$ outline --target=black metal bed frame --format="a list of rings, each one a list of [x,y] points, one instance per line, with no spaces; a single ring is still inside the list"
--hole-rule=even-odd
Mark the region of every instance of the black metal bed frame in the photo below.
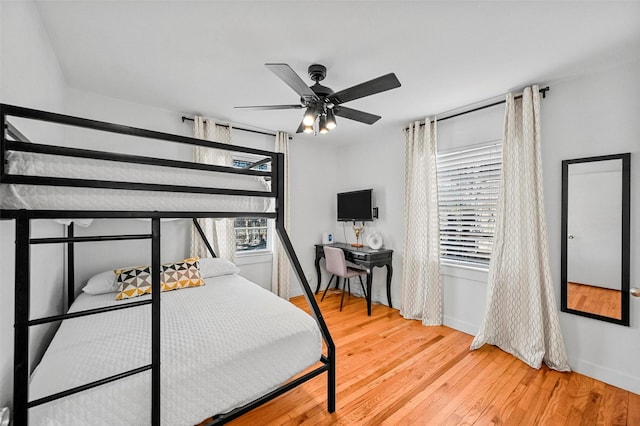
[[[247,404],[228,412],[213,415],[211,424],[224,424],[327,371],[327,408],[330,413],[335,411],[336,384],[335,345],[284,226],[284,154],[224,144],[115,124],[4,104],[0,104],[0,119],[3,124],[0,142],[0,184],[13,184],[100,188],[263,197],[276,198],[276,213],[260,212],[147,211],[73,210],[0,210],[0,220],[15,220],[15,284],[14,385],[13,401],[14,425],[27,425],[29,408],[146,371],[151,371],[151,425],[160,425],[160,317],[161,313],[160,292],[160,246],[161,218],[191,218],[201,236],[205,237],[197,222],[198,218],[258,217],[275,219],[277,233],[288,256],[326,345],[326,354],[321,354],[321,365]],[[29,327],[151,303],[152,327],[152,355],[151,364],[35,400],[29,401]],[[68,306],[74,299],[74,244],[92,241],[132,240],[151,239],[152,295],[150,300],[133,302],[120,306],[92,309],[30,320],[30,245],[35,244],[67,244],[67,288]],[[10,174],[6,168],[8,151],[17,151],[187,169],[258,176],[272,179],[271,191],[254,191],[220,188],[141,183]],[[272,171],[251,170],[142,156],[32,143],[20,139],[21,134],[7,121],[8,117],[27,119],[176,143],[254,154],[270,158]],[[77,219],[81,218],[104,219],[151,219],[151,233],[145,234],[75,237],[72,224],[67,226],[67,236],[56,238],[30,238],[31,219]],[[215,256],[205,236],[206,248]],[[13,140],[7,139],[7,133],[11,134]]]

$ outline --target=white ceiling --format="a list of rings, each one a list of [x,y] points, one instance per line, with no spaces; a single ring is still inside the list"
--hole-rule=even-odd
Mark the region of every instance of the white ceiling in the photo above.
[[[329,70],[323,84],[337,91],[390,72],[395,72],[403,87],[350,102],[345,106],[384,116],[372,126],[338,118],[338,127],[328,134],[315,137],[340,142],[366,139],[385,129],[399,129],[412,120],[447,111],[535,83],[549,83],[581,73],[640,58],[640,2],[572,2],[346,1],[37,1],[38,8],[69,87],[190,114],[200,114],[234,122],[294,133],[301,119],[302,110],[258,111],[237,110],[238,105],[297,104],[299,96],[263,66],[269,62],[287,62],[308,83],[307,68],[312,63],[324,64]]]

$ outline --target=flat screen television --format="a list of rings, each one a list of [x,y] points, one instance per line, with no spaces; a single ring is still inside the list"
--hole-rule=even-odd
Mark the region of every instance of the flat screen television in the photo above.
[[[372,188],[363,190],[339,193],[337,195],[337,221],[373,221],[373,203],[372,198],[373,192]]]

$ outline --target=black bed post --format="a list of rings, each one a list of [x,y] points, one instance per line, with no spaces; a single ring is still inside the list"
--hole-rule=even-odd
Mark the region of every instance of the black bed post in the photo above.
[[[206,246],[207,249],[214,259],[215,258],[217,257],[211,245],[210,244],[206,235],[202,229],[200,224],[199,223],[197,218],[193,218],[193,223],[201,238]]]
[[[16,246],[15,253],[15,284],[14,307],[15,311],[14,334],[14,364],[13,407],[14,411],[13,424],[18,425],[28,425],[28,395],[29,373],[29,332],[28,327],[30,299],[30,220],[25,210],[21,210],[16,217],[15,242]]]
[[[161,273],[160,268],[160,218],[154,217],[152,221],[152,266],[151,270],[152,274],[152,349],[151,357],[152,365],[151,397],[152,401],[151,424],[155,426],[160,425],[160,416],[161,412],[160,401],[161,392],[160,383],[160,337],[161,333],[160,310],[160,277]]]
[[[67,311],[75,299],[75,279],[74,246],[73,242],[68,242],[67,245]],[[67,238],[74,238],[74,222],[71,222],[67,227]]]
[[[291,264],[302,287],[304,295],[312,311],[312,313],[319,327],[327,348],[328,371],[327,394],[327,408],[330,413],[335,412],[336,394],[336,377],[335,354],[335,346],[312,290],[306,278],[303,270],[284,226],[284,205],[285,201],[284,180],[285,173],[284,166],[284,153],[278,153],[274,156],[276,168],[277,195],[276,218],[276,229],[280,238],[281,243],[289,258]]]

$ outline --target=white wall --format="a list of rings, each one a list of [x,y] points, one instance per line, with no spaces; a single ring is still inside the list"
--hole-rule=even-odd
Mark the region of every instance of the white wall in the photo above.
[[[331,194],[331,206],[330,215],[335,241],[355,243],[356,239],[350,223],[336,222],[336,193],[362,189],[373,188],[374,196],[374,207],[378,207],[379,218],[367,223],[361,240],[366,243],[366,238],[374,232],[381,233],[384,248],[394,250],[392,263],[393,269],[391,288],[392,305],[397,308],[400,298],[401,269],[402,265],[402,247],[404,228],[404,216],[403,212],[404,200],[403,186],[404,178],[404,150],[401,129],[386,130],[382,127],[377,139],[357,141],[340,148],[337,164],[338,176],[336,191]],[[373,268],[372,302],[387,304],[386,281],[386,268]],[[327,274],[323,272],[323,288],[328,280]],[[359,294],[359,286],[352,286],[353,293]]]
[[[317,278],[315,270],[315,244],[321,243],[323,230],[335,233],[333,229],[335,222],[335,200],[337,176],[339,172],[336,157],[336,149],[327,142],[322,140],[322,135],[318,135],[315,139],[310,141],[294,140],[290,142],[290,195],[291,227],[289,234],[292,243],[311,288],[315,290],[317,283]],[[290,296],[303,294],[299,283],[292,272]],[[324,273],[322,286],[326,285],[326,273]]]
[[[567,159],[631,152],[631,286],[640,286],[640,232],[638,219],[640,215],[640,121],[637,117],[640,112],[640,79],[640,63],[636,62],[564,81],[552,82],[548,98],[542,101],[542,130],[545,203],[549,236],[551,268],[555,278],[559,283],[561,230],[561,161]],[[640,394],[640,365],[637,361],[640,350],[640,299],[631,297],[631,327],[625,327],[561,312],[560,318],[571,367],[578,372]],[[558,301],[560,296],[558,286],[556,294]]]
[[[65,82],[35,6],[32,2],[2,2],[0,8],[0,102],[55,111],[63,111]],[[2,220],[0,224],[0,262],[2,272],[0,276],[0,369],[0,406],[10,404],[13,382],[13,353],[14,237],[14,222]],[[40,246],[31,250],[32,257],[40,259],[45,258],[52,259],[47,268],[32,268],[32,283],[37,283],[37,290],[32,291],[32,317],[58,313],[62,306],[61,288],[63,280],[63,270],[64,260],[62,246]],[[32,236],[61,236],[62,226],[48,221],[35,221],[33,225]],[[28,137],[35,140],[46,137],[58,139],[60,135],[56,133],[43,133],[38,125],[27,125],[21,120],[13,120],[14,124]],[[37,327],[31,331],[31,341],[49,340],[52,327]],[[35,344],[31,351],[30,359],[34,362],[40,355],[40,348]]]

